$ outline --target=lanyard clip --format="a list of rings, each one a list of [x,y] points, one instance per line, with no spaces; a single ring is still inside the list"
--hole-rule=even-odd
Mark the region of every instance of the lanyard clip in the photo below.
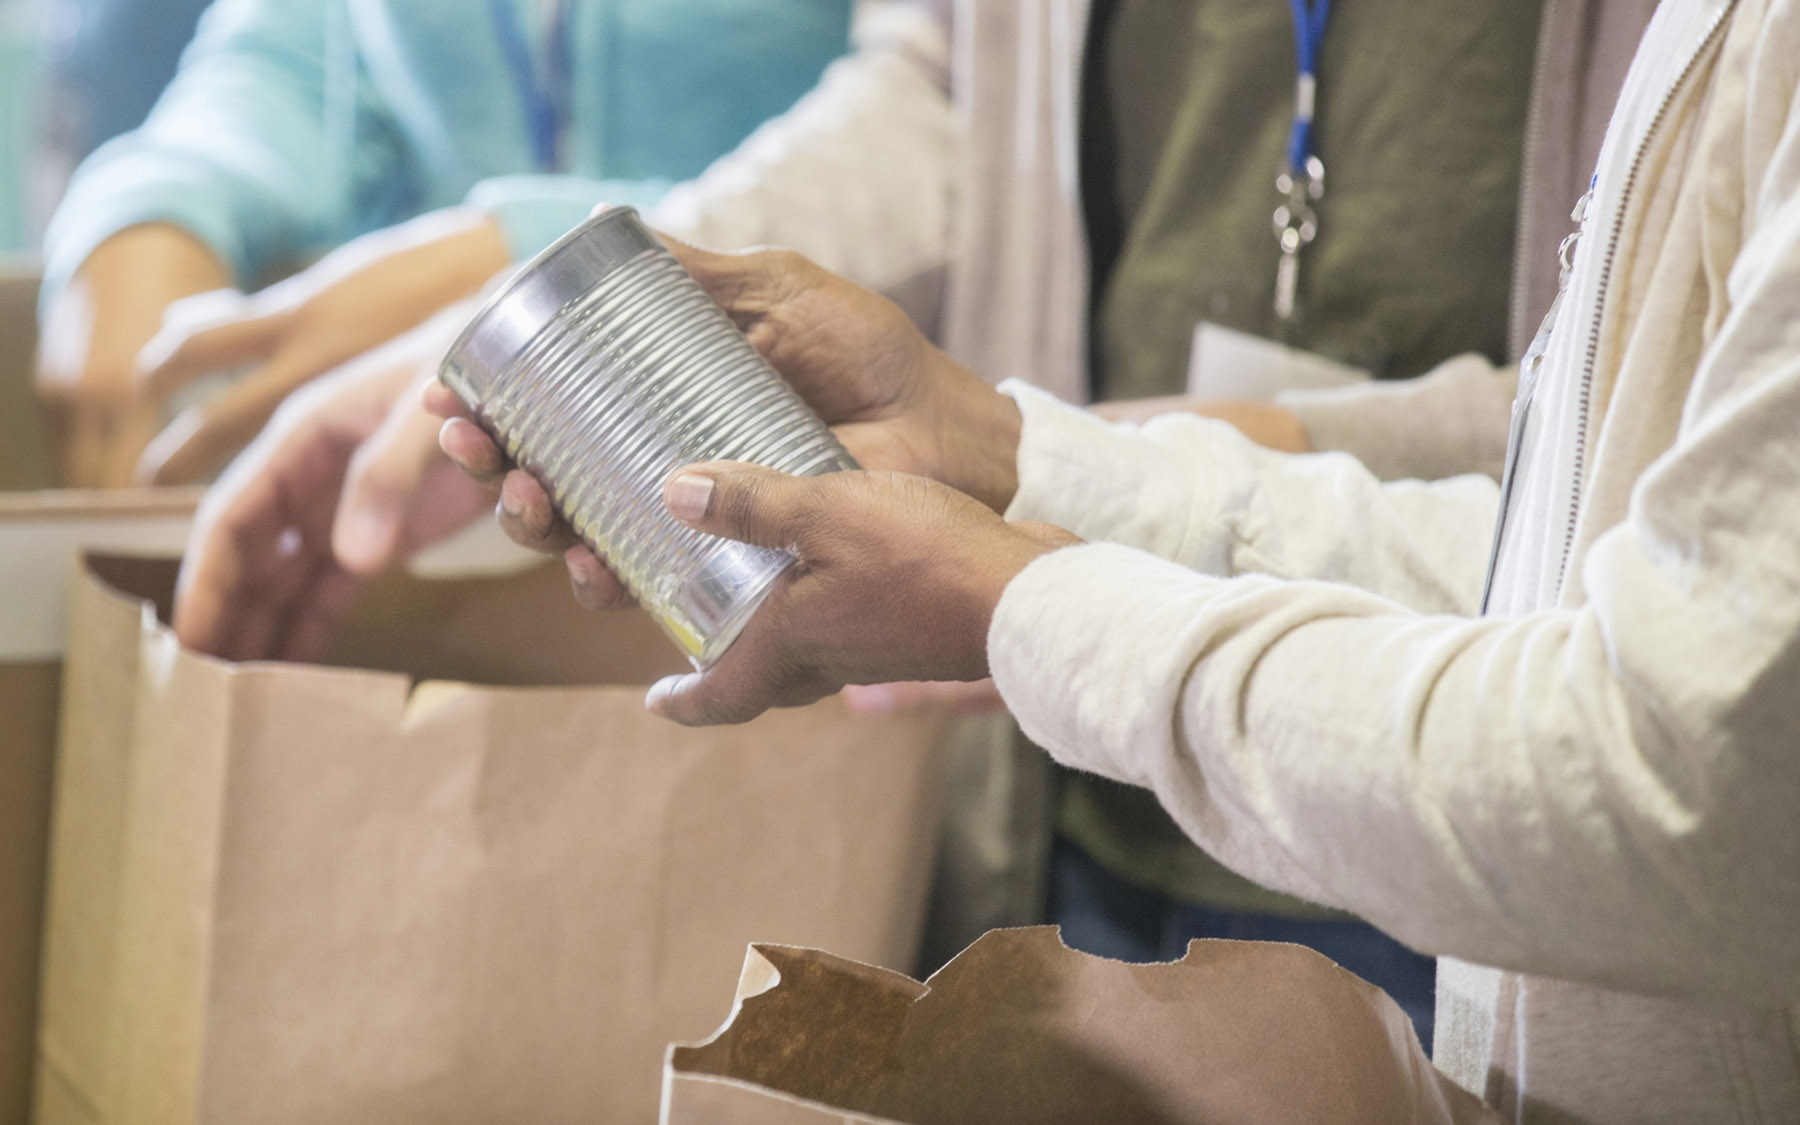
[[[1293,320],[1296,310],[1300,252],[1318,235],[1318,216],[1314,206],[1325,196],[1324,164],[1317,155],[1308,155],[1302,166],[1285,168],[1276,178],[1276,190],[1283,200],[1273,214],[1273,224],[1281,255],[1277,269],[1274,314],[1280,324],[1285,325]]]
[[[1274,214],[1274,226],[1284,253],[1297,252],[1299,248],[1311,242],[1317,233],[1317,214],[1313,206],[1323,198],[1325,189],[1325,167],[1317,155],[1309,155],[1301,169],[1285,168],[1276,178],[1276,189],[1283,201]]]

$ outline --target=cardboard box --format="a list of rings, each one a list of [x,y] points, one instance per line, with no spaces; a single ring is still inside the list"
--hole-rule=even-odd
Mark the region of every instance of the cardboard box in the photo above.
[[[438,582],[400,576],[373,585],[336,641],[330,667],[222,663],[181,650],[163,623],[174,564],[94,559],[75,590],[54,826],[37,1113],[40,1123],[654,1121],[665,1045],[717,1026],[751,940],[829,944],[873,963],[908,966],[917,941],[936,835],[944,716],[853,717],[834,701],[733,728],[687,730],[647,715],[641,701],[649,679],[680,664],[645,617],[575,612],[558,566],[507,579]]]
[[[78,549],[86,546],[178,551],[199,494],[190,490],[151,490],[115,493],[56,491],[58,461],[51,422],[32,388],[32,364],[36,341],[36,277],[27,270],[0,268],[0,779],[0,942],[0,1125],[23,1125],[29,1114],[45,857],[68,571]]]
[[[670,1048],[665,1065],[663,1125],[966,1125],[1104,1122],[1110,1125],[1261,1125],[1276,1121],[1374,1125],[1402,1123],[1498,1123],[1499,1119],[1430,1065],[1405,1014],[1386,994],[1305,947],[1272,943],[1195,940],[1181,962],[1132,966],[1065,949],[1054,926],[991,932],[922,984],[900,974],[811,949],[754,946],[746,960],[732,1017],[711,1040]]]

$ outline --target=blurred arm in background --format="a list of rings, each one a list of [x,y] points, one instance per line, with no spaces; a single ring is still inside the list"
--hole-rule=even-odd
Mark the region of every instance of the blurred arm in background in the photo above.
[[[859,5],[854,54],[828,68],[817,88],[691,182],[679,185],[646,214],[653,225],[681,238],[729,248],[767,242],[791,246],[895,298],[917,320],[929,323],[950,251],[958,174],[948,86],[947,18],[930,3],[882,0]],[[492,502],[492,493],[461,476],[443,478],[434,422],[418,406],[417,387],[431,376],[458,323],[453,315],[421,326],[407,346],[396,345],[380,363],[356,361],[291,403],[209,494],[190,542],[176,626],[185,644],[240,657],[267,655],[285,632],[242,634],[227,624],[244,613],[272,621],[328,622],[341,608],[342,577],[328,584],[263,582],[258,566],[290,528],[296,530],[307,573],[374,574],[470,521]],[[533,178],[486,197],[493,205],[515,209],[533,195],[550,210],[607,200],[578,180]],[[314,300],[339,300],[372,276],[354,271],[328,286],[291,289]],[[156,350],[171,357],[212,344],[172,334]]]
[[[174,74],[208,0],[41,0],[24,6],[34,9],[38,33],[37,47],[48,89],[35,127],[41,132],[32,172],[42,206],[48,209],[61,197],[76,167],[104,142],[140,126]]]
[[[1439,479],[1473,472],[1499,479],[1505,452],[1506,430],[1495,423],[1508,415],[1516,390],[1516,368],[1472,353],[1451,358],[1424,375],[1402,380],[1373,381],[1336,388],[1282,391],[1270,401],[1215,400],[1186,396],[1111,401],[1090,408],[1107,420],[1140,423],[1164,414],[1189,413],[1225,420],[1262,446],[1285,452],[1335,451],[1351,453],[1380,480]]]
[[[116,486],[131,481],[138,453],[155,433],[158,408],[139,399],[133,380],[139,352],[160,328],[165,308],[181,298],[221,287],[231,280],[225,266],[205,244],[179,226],[158,222],[134,226],[110,237],[90,254],[81,269],[44,305],[37,369],[39,391],[64,414],[64,484],[74,487]]]
[[[44,321],[83,327],[100,340],[55,342],[42,377],[45,390],[91,416],[161,407],[176,389],[208,373],[209,354],[255,370],[254,384],[183,420],[139,471],[170,480],[204,476],[216,466],[178,435],[212,426],[219,446],[236,449],[294,387],[415,324],[447,301],[473,292],[506,262],[538,251],[600,199],[645,206],[740,142],[761,122],[789,108],[845,50],[853,0],[672,0],[654,5],[578,0],[560,18],[528,0],[354,3],[343,0],[217,0],[205,17],[175,80],[144,127],[105,146],[83,166],[48,235]],[[474,204],[488,229],[455,215],[357,246],[353,271],[339,258],[316,279],[250,300],[226,297],[184,311],[183,323],[226,324],[233,299],[260,331],[233,333],[233,346],[180,348],[165,338],[157,352],[182,361],[134,383],[135,354],[155,328],[154,311],[178,294],[157,283],[136,291],[104,283],[89,287],[132,302],[85,318],[61,315],[60,303],[111,265],[96,249],[134,228],[157,222],[187,232],[223,265],[228,285],[246,291],[358,236],[465,201]],[[82,483],[124,483],[141,424],[98,456],[75,456],[70,467]],[[408,264],[386,267],[378,259],[404,256]],[[355,309],[347,323],[326,312]]]
[[[143,127],[104,144],[78,171],[45,236],[46,277],[41,312],[46,343],[39,365],[39,389],[69,411],[68,484],[114,485],[128,482],[136,452],[152,431],[156,408],[134,394],[137,354],[160,327],[162,312],[176,298],[262,276],[307,247],[330,244],[349,224],[353,192],[345,137],[348,112],[362,124],[365,146],[391,145],[392,130],[379,127],[377,106],[328,106],[327,77],[332,37],[344,35],[336,4],[222,0],[207,12],[175,78]],[[339,85],[356,97],[361,86]]]
[[[258,434],[285,398],[307,383],[415,328],[441,310],[472,295],[509,261],[504,234],[485,212],[468,207],[444,209],[352,240],[300,274],[247,297],[230,288],[192,296],[167,306],[161,330],[140,352],[136,387],[142,397],[164,403],[194,381],[222,372],[248,368],[249,373],[186,409],[150,443],[136,463],[137,478],[151,483],[180,484],[206,479]]]

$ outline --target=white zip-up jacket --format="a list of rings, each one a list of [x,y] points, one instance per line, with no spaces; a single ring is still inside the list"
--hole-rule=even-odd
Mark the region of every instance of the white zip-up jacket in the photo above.
[[[1026,416],[1013,517],[1047,520],[1109,544],[1069,548],[1034,562],[1008,588],[990,627],[990,658],[1002,693],[1029,734],[1066,764],[1152,788],[1188,832],[1229,865],[1272,886],[1354,911],[1418,948],[1442,955],[1436,1062],[1516,1121],[1800,1121],[1800,267],[1800,0],[1665,0],[1651,23],[1603,145],[1594,194],[1523,436],[1488,617],[1477,616],[1499,493],[1485,476],[1384,485],[1347,456],[1288,458],[1255,449],[1225,425],[1185,416],[1114,428],[1030,388],[1013,388]]]

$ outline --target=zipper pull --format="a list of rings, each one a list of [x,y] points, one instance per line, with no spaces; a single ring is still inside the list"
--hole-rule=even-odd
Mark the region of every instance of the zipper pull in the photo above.
[[[1594,197],[1597,185],[1597,173],[1590,181],[1588,188],[1577,201],[1570,215],[1571,221],[1579,226],[1585,223]]]
[[[1571,212],[1570,218],[1577,228],[1564,238],[1559,245],[1557,253],[1560,269],[1558,298],[1568,285],[1572,273],[1575,248],[1583,236],[1586,221],[1591,209],[1597,183],[1597,175],[1590,180],[1589,188],[1577,201]]]

